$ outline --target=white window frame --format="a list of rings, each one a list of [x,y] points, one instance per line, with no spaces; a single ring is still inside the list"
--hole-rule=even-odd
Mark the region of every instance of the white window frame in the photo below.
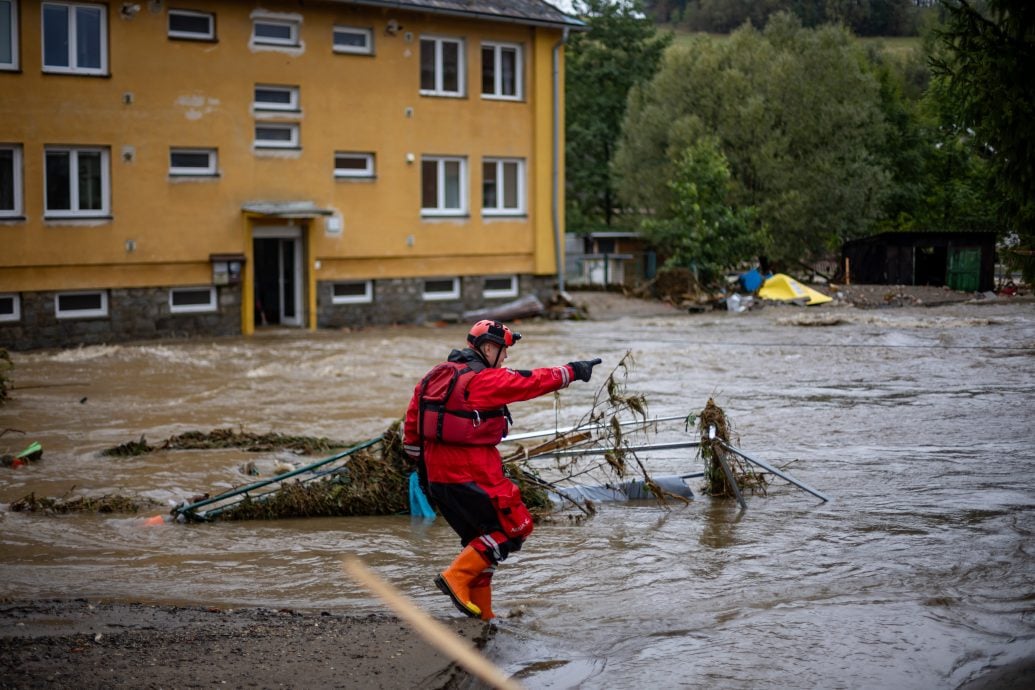
[[[256,84],[253,91],[253,110],[257,112],[264,111],[297,112],[300,110],[300,86],[294,86],[274,85],[266,84]],[[259,101],[259,91],[266,91],[287,94],[288,98],[287,102],[283,103],[274,101]]]
[[[9,42],[11,53],[10,60],[0,61],[0,70],[18,70],[20,65],[20,49],[18,41],[19,36],[18,5],[18,0],[0,0],[0,7],[7,7],[9,12],[10,28],[9,35],[5,37]]]
[[[43,72],[56,73],[98,75],[106,75],[108,71],[108,47],[107,6],[89,3],[59,2],[47,1],[41,4],[41,19],[40,23],[41,37],[41,60]],[[77,10],[95,9],[101,13],[98,41],[99,49],[99,67],[81,67],[76,64],[77,50],[77,29],[78,15]],[[47,65],[46,60],[46,32],[45,11],[47,7],[65,7],[68,11],[68,20],[65,27],[68,50],[67,55],[68,65]]]
[[[434,44],[434,87],[425,89],[421,84],[420,95],[450,97],[465,97],[466,75],[466,58],[465,43],[463,39],[459,38],[436,36],[421,36],[419,48],[420,52],[419,67],[423,71],[423,59],[424,43],[428,42]],[[457,45],[457,91],[446,90],[443,85],[443,75],[444,77],[442,45],[446,43],[453,43]]]
[[[267,17],[253,17],[251,39],[252,44],[258,46],[300,47],[300,21],[296,19],[291,19]],[[287,26],[290,30],[290,37],[286,39],[281,38],[258,36],[256,30],[260,24]]]
[[[20,218],[23,214],[23,174],[22,151],[21,145],[13,144],[0,144],[0,150],[12,151],[12,189],[13,209],[4,209],[0,208],[0,219],[7,218]]]
[[[375,176],[375,154],[371,153],[336,151],[334,155],[334,176],[337,178],[371,178]],[[338,168],[338,158],[349,158],[364,161],[366,166],[362,169],[346,168]]]
[[[374,46],[373,31],[368,28],[364,28],[340,25],[334,25],[332,33],[332,48],[335,53],[367,55],[372,55],[374,52]],[[366,46],[337,45],[336,39],[339,34],[343,34],[360,35],[364,37]]]
[[[213,313],[217,311],[217,294],[216,287],[211,285],[203,286],[182,286],[169,289],[168,298],[170,313],[176,314],[181,313]],[[209,295],[209,302],[205,304],[178,305],[174,303],[174,297],[176,293],[183,292],[200,292],[207,291]]]
[[[467,214],[469,207],[467,158],[458,156],[423,156],[421,160],[421,214],[426,217],[443,216],[461,216]],[[459,162],[459,178],[458,182],[459,200],[459,207],[446,207],[446,186],[441,183],[445,176],[445,169],[446,163]],[[425,163],[436,163],[436,205],[432,207],[423,207],[424,168]]]
[[[108,294],[106,290],[90,290],[86,291],[78,291],[60,292],[55,295],[54,300],[55,315],[57,319],[70,319],[83,318],[106,317],[109,311],[108,304]],[[77,295],[99,295],[101,305],[98,309],[63,310],[60,307],[60,301],[62,297]]]
[[[212,41],[216,39],[215,28],[215,17],[214,13],[171,8],[168,12],[167,29],[167,36],[170,38],[192,40]],[[174,16],[189,17],[202,17],[208,19],[209,28],[207,32],[196,32],[176,30],[171,27],[171,21]]]
[[[105,147],[67,146],[44,146],[44,213],[46,218],[89,218],[106,217],[110,215],[111,201],[110,162],[110,151]],[[77,182],[78,178],[78,158],[81,153],[99,153],[101,157],[101,191],[102,207],[98,209],[81,209]],[[70,209],[52,209],[46,195],[48,190],[46,156],[51,153],[69,153],[69,188]]]
[[[0,323],[9,323],[21,321],[20,304],[20,294],[16,293],[0,293],[0,299],[11,299],[13,309],[11,313],[7,314],[0,312]]]
[[[520,101],[523,97],[524,62],[523,57],[523,48],[520,44],[496,42],[482,42],[482,97],[486,99]],[[513,51],[515,55],[515,94],[503,94],[503,81],[501,65],[501,56],[504,51]],[[491,49],[494,55],[493,90],[489,92],[484,91],[484,49]]]
[[[257,149],[296,149],[300,148],[300,127],[298,123],[281,123],[259,122],[255,124],[255,132],[254,147]],[[259,139],[259,129],[273,129],[291,132],[291,138],[286,141],[279,140]]]
[[[213,176],[218,174],[218,160],[217,149],[213,148],[192,148],[170,147],[170,159],[169,176]],[[206,166],[202,167],[177,166],[173,160],[173,156],[179,153],[205,155],[209,158]]]
[[[485,276],[483,284],[483,298],[499,298],[516,297],[518,294],[518,279],[516,275],[502,275],[498,276]],[[512,287],[505,289],[491,289],[485,286],[485,282],[491,279],[496,280],[509,279]]]
[[[460,298],[460,281],[459,277],[448,278],[444,277],[436,278],[424,278],[422,285],[422,301],[437,301],[456,300]],[[444,281],[451,280],[453,286],[451,291],[447,292],[428,292],[427,288],[429,281]]]
[[[373,300],[373,280],[366,280],[364,281],[336,281],[332,286],[332,304],[338,305],[343,304],[350,304],[371,303]],[[360,295],[339,295],[335,294],[335,287],[338,285],[358,285],[360,284],[364,285],[364,294]]]
[[[526,214],[526,207],[525,160],[520,158],[500,158],[488,157],[483,159],[483,176],[482,213],[486,216],[519,216]],[[503,205],[504,173],[508,169],[508,165],[516,165],[517,203],[517,207],[507,207]],[[484,166],[494,164],[496,169],[496,205],[491,207],[485,205],[485,191]]]

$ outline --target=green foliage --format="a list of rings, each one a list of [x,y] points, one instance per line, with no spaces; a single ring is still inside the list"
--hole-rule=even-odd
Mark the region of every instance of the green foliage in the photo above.
[[[566,50],[566,172],[567,226],[576,231],[585,231],[612,224],[615,220],[616,203],[610,165],[624,116],[628,91],[635,84],[651,79],[670,40],[669,36],[658,36],[652,22],[643,15],[638,1],[613,3],[608,0],[586,0],[576,4],[577,13],[589,24],[590,30],[573,34]]]
[[[866,36],[883,35],[892,36],[915,35],[923,10],[912,0],[653,0],[646,3],[647,10],[659,21],[677,23],[695,31],[718,32],[729,32],[746,23],[762,28],[774,14],[788,12],[796,16],[804,26],[814,27],[826,24],[839,24],[847,27],[857,34]]]
[[[932,58],[934,73],[945,80],[946,97],[959,105],[957,125],[961,131],[974,131],[974,138],[986,147],[994,196],[998,204],[999,216],[1007,231],[1016,235],[1025,254],[1015,254],[1028,282],[1035,282],[1035,260],[1031,253],[1035,246],[1035,4],[1021,0],[988,0],[981,5],[963,0],[943,0],[947,15],[947,24],[939,33],[944,50]]]
[[[730,177],[729,165],[713,138],[704,138],[697,141],[684,151],[675,164],[675,175],[669,183],[672,201],[669,211],[663,218],[644,221],[642,233],[667,259],[666,267],[680,266],[694,269],[702,282],[708,283],[720,277],[724,270],[751,256],[759,245],[749,226],[751,209],[735,209],[728,204]]]
[[[769,246],[756,248],[776,262],[814,258],[839,248],[844,240],[868,234],[881,215],[883,200],[889,189],[890,176],[875,152],[884,144],[886,131],[880,105],[880,82],[868,68],[866,57],[842,28],[804,29],[797,20],[786,14],[772,18],[763,33],[745,26],[723,42],[700,37],[688,49],[672,48],[652,82],[632,89],[623,134],[614,164],[620,198],[657,219],[675,204],[673,187],[666,182],[677,177],[680,158],[699,138],[713,137],[729,164],[732,177],[728,203],[733,208],[753,208],[753,236],[766,238]]]

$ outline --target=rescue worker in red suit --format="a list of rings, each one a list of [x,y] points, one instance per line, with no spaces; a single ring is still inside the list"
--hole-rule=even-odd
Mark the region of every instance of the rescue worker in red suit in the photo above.
[[[435,578],[436,585],[466,615],[491,621],[491,581],[496,564],[521,547],[533,528],[532,517],[522,501],[518,487],[504,475],[501,457],[496,446],[507,433],[510,416],[506,404],[534,398],[568,386],[574,380],[590,381],[593,367],[602,360],[572,362],[568,365],[530,370],[514,370],[504,367],[508,348],[522,337],[498,321],[481,320],[470,329],[467,348],[452,351],[445,362],[432,369],[416,387],[405,417],[403,446],[419,466],[424,488],[461,540],[462,551],[445,571]]]

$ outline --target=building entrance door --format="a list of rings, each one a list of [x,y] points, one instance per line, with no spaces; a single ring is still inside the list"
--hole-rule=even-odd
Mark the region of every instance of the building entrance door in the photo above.
[[[254,286],[255,326],[281,325],[299,327],[303,325],[303,242],[299,228],[256,228],[253,241],[253,250],[255,273]]]

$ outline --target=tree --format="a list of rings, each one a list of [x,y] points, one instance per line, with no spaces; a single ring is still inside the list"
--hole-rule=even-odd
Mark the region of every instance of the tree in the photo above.
[[[617,140],[620,135],[629,90],[634,84],[646,82],[652,77],[671,37],[658,35],[652,22],[643,15],[639,0],[612,2],[608,0],[586,0],[577,4],[576,9],[589,26],[590,31],[573,35],[566,52],[566,175],[567,225],[577,231],[613,225],[616,213],[616,200],[610,167]]]
[[[671,207],[659,219],[649,220],[642,225],[643,234],[666,259],[666,267],[683,267],[692,269],[702,283],[709,283],[720,277],[724,270],[751,256],[759,245],[750,228],[751,209],[736,209],[729,204],[730,180],[729,164],[713,138],[702,138],[686,149],[676,160],[674,178],[668,183],[672,200]]]
[[[769,247],[757,247],[776,261],[790,263],[820,257],[839,249],[844,240],[868,234],[879,218],[891,178],[874,152],[883,144],[886,133],[879,100],[879,84],[845,30],[837,28],[804,29],[794,17],[784,14],[772,17],[763,34],[745,26],[723,41],[700,38],[685,50],[671,50],[654,80],[632,92],[615,167],[623,200],[653,216],[673,206],[673,191],[665,182],[676,177],[680,155],[699,138],[713,136],[732,170],[730,202],[734,208],[753,207],[754,236],[766,238]]]
[[[1020,242],[1021,267],[1028,282],[1035,282],[1035,177],[1035,4],[1021,0],[987,0],[981,7],[967,0],[942,0],[948,21],[940,33],[945,51],[931,60],[935,74],[945,79],[949,97],[959,104],[959,127],[972,129],[978,139],[988,146],[993,192],[999,204],[999,216],[1008,233],[1015,233]]]

